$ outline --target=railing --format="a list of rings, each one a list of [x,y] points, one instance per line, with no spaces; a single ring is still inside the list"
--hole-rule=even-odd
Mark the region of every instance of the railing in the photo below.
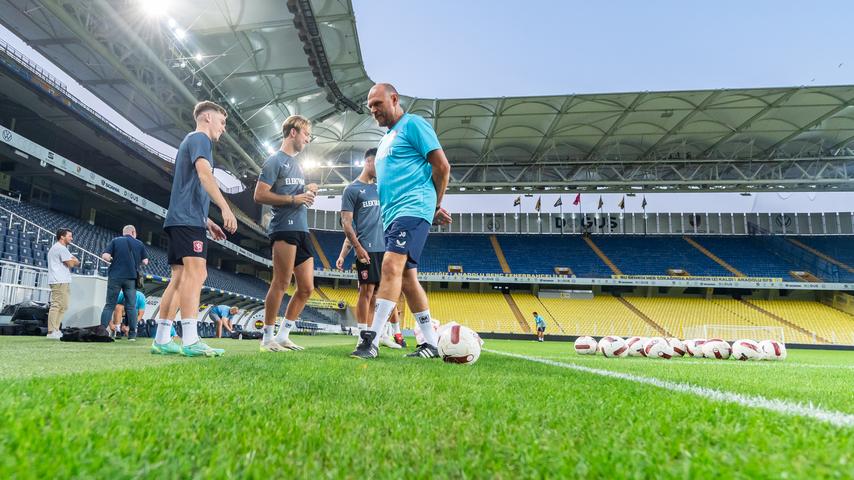
[[[3,221],[9,229],[19,226],[22,233],[36,233],[35,242],[40,243],[53,244],[55,240],[55,232],[52,232],[41,226],[36,224],[4,207],[0,206],[0,214],[8,215],[8,219]],[[81,271],[85,271],[82,267],[88,263],[85,262],[91,262],[94,270],[93,275],[98,276],[102,276],[101,271],[102,267],[107,267],[110,263],[105,261],[98,255],[85,249],[77,244],[71,243],[69,249],[72,254],[79,254]]]
[[[174,163],[174,159],[165,154],[142,142],[135,137],[116,125],[69,92],[66,86],[54,76],[47,72],[34,62],[3,40],[0,40],[0,52],[4,53],[10,58],[51,87],[59,94],[65,97],[73,103],[73,107],[80,108],[100,122],[122,135],[124,139],[143,149],[147,152],[157,156],[170,163]]]
[[[0,308],[10,304],[15,304],[29,300],[41,302],[49,301],[50,291],[47,276],[47,269],[5,261],[0,261]]]

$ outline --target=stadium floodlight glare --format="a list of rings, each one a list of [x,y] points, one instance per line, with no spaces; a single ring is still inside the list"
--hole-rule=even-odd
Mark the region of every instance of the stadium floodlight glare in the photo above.
[[[271,146],[267,145],[266,147],[267,153],[271,155],[275,153],[275,149]]]
[[[202,58],[203,60],[203,55],[200,53],[196,53],[196,54],[194,57],[196,61],[197,62],[201,62]]]
[[[235,104],[236,102],[235,98],[234,97],[230,97],[229,101],[231,102],[229,103]]]
[[[173,18],[169,18],[167,21],[167,24],[170,28],[174,29],[175,27],[176,29],[177,23]]]
[[[176,28],[174,31],[175,38],[179,40],[179,41],[184,39],[186,36],[186,32],[185,30],[180,28]]]
[[[170,2],[169,0],[141,0],[140,2],[146,14],[148,15],[157,17],[166,14],[169,6]]]

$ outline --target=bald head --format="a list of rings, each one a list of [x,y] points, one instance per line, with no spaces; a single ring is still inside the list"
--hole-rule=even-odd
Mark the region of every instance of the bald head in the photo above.
[[[380,127],[391,127],[398,121],[403,114],[403,110],[399,103],[399,95],[395,87],[388,83],[378,83],[371,88],[368,95],[367,103],[372,115]]]
[[[378,83],[373,86],[371,90],[374,91],[374,90],[383,92],[387,94],[394,94],[399,95],[397,90],[392,84],[388,83]]]

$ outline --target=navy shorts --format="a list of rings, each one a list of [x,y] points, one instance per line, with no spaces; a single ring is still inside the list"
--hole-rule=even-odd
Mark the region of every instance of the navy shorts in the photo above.
[[[405,216],[394,220],[385,231],[384,237],[386,251],[407,256],[406,269],[412,269],[417,268],[424,247],[429,233],[430,223],[422,218]]]

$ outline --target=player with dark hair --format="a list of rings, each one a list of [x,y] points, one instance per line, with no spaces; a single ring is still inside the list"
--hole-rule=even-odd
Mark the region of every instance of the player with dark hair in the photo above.
[[[355,252],[359,292],[356,313],[359,331],[367,330],[374,313],[373,309],[377,285],[380,283],[381,270],[385,248],[380,205],[376,182],[375,157],[378,149],[372,148],[365,153],[364,166],[358,178],[345,188],[342,197],[341,212],[342,226],[346,237],[336,264],[336,268],[343,269],[344,260],[351,247]],[[405,345],[396,315],[391,318],[394,341],[384,332],[380,333],[380,344],[390,348],[401,348]]]

